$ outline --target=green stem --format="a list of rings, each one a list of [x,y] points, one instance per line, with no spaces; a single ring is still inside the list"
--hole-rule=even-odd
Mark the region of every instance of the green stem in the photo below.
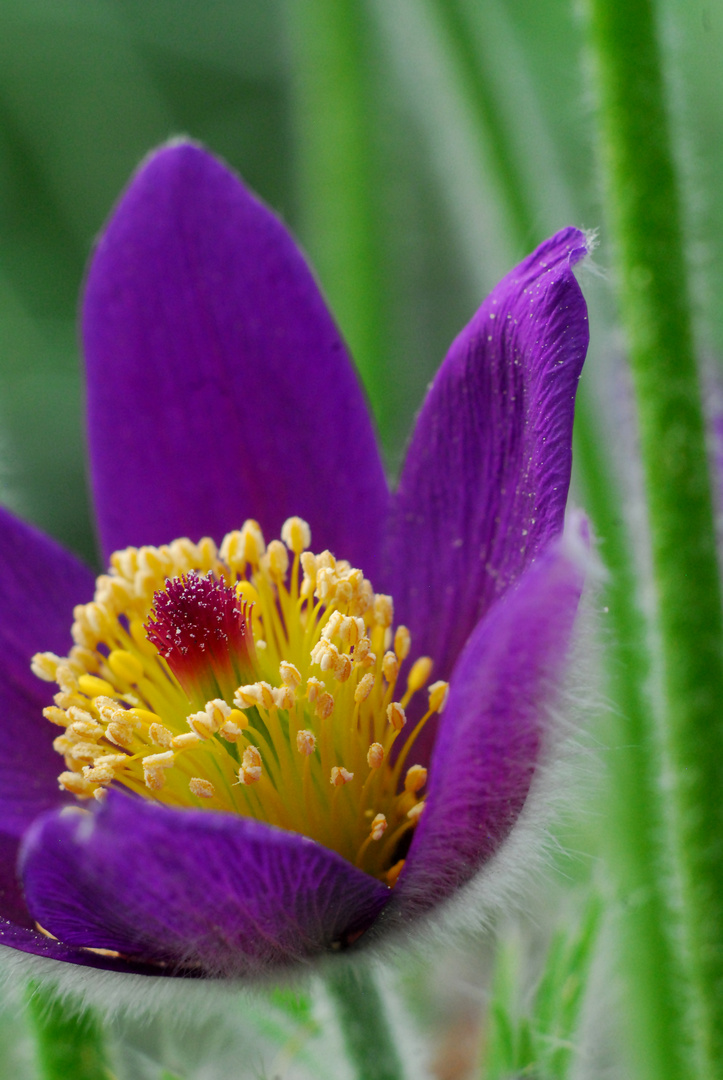
[[[603,453],[584,379],[578,394],[575,430],[575,461],[586,510],[590,513],[601,554],[611,574],[601,597],[609,633],[606,652],[614,714],[613,750],[608,761],[610,788],[614,793],[605,842],[620,901],[616,923],[620,962],[624,977],[625,1008],[636,1077],[652,1080],[683,1080],[686,1075],[680,983],[680,963],[670,931],[671,907],[667,886],[669,874],[661,839],[664,815],[658,780],[658,741],[646,690],[650,669],[644,621],[637,606],[637,583],[615,480]],[[514,242],[520,248],[538,240],[522,167],[497,105],[504,92],[482,68],[474,49],[468,9],[458,0],[434,0],[440,26],[445,28],[458,66],[468,103],[473,109],[488,149],[488,164],[496,170],[499,187],[506,197],[508,218],[515,231]]]
[[[500,189],[503,193],[509,220],[515,232],[515,245],[524,250],[540,241],[539,231],[526,189],[526,185],[500,109],[492,78],[481,64],[475,47],[469,7],[461,0],[434,0],[434,6],[440,27],[449,39],[465,95],[476,116],[479,130],[484,131],[488,147],[490,163],[496,172]]]
[[[616,244],[619,293],[636,395],[649,516],[658,622],[663,703],[661,713],[666,778],[670,789],[671,845],[683,902],[681,918],[689,958],[693,1011],[691,1021],[701,1077],[723,1077],[723,800],[719,797],[723,786],[723,622],[703,419],[693,345],[677,186],[671,150],[654,14],[650,0],[589,0],[591,45],[596,68],[605,179],[611,230]]]
[[[295,130],[300,187],[301,231],[359,369],[382,433],[389,427],[386,342],[386,292],[379,221],[376,128],[372,79],[370,75],[373,40],[364,7],[355,0],[287,0],[286,9],[292,57]]]
[[[355,1068],[357,1080],[401,1080],[403,1072],[374,976],[369,969],[359,964],[348,964],[340,961],[328,966],[326,973],[326,987],[333,1001],[349,1059]]]
[[[81,1006],[71,998],[60,994],[57,990],[32,982],[28,995],[28,1013],[35,1040],[38,1067],[40,1080],[101,1080],[111,1080],[112,1076],[107,1066],[102,1026],[94,1012]]]
[[[601,555],[609,572],[600,600],[606,613],[608,679],[613,703],[611,750],[607,757],[608,789],[613,795],[606,807],[606,852],[616,879],[618,899],[616,925],[619,953],[625,977],[623,991],[627,1026],[635,1076],[641,1080],[684,1080],[688,1077],[681,989],[681,962],[670,930],[674,920],[668,886],[670,870],[661,838],[665,823],[659,782],[659,747],[647,693],[650,671],[644,620],[636,602],[638,589],[618,494],[615,490],[586,394],[581,386],[576,409],[575,454],[582,485],[583,502],[592,519]]]

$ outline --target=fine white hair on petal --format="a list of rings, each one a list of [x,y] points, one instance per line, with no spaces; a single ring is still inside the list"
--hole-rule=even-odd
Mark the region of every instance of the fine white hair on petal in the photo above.
[[[357,947],[393,965],[399,963],[401,950],[411,948],[424,952],[443,945],[460,932],[491,932],[502,916],[532,908],[554,865],[559,868],[560,842],[553,834],[552,826],[582,812],[590,812],[590,790],[600,784],[603,770],[601,749],[585,731],[585,721],[609,708],[599,693],[600,674],[599,607],[596,593],[603,576],[591,548],[581,548],[592,569],[580,607],[569,652],[566,678],[546,708],[545,741],[533,782],[522,812],[501,848],[456,895],[412,922],[405,923],[392,911],[384,911],[375,925],[359,942]]]

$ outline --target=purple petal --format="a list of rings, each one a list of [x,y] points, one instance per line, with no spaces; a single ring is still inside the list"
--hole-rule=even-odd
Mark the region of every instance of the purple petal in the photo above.
[[[586,254],[585,239],[579,231],[569,227],[550,239],[503,279],[453,344],[424,403],[405,462],[396,499],[392,532],[390,584],[398,619],[412,629],[414,652],[433,656],[437,678],[446,678],[469,635],[486,610],[561,530],[570,476],[574,397],[588,342],[586,305],[570,268]]]
[[[229,976],[300,961],[360,932],[372,923],[389,898],[391,890],[334,853],[305,838],[249,819],[208,811],[178,810],[113,793],[94,815],[79,812],[46,815],[32,827],[24,843],[21,866],[29,908],[39,923],[67,944],[111,948],[131,957]]]
[[[0,918],[0,944],[22,952],[92,968],[150,975],[165,975],[171,973],[162,969],[142,964],[131,964],[120,958],[103,955],[68,946],[37,931],[16,925]]]
[[[132,544],[158,544],[183,535],[221,537],[248,517],[258,518],[268,538],[276,536],[284,519],[295,513],[309,520],[316,550],[327,547],[372,573],[386,519],[388,491],[369,415],[348,355],[306,263],[282,223],[221,164],[198,147],[187,143],[163,148],[143,164],[117,208],[94,254],[85,288],[84,319],[92,477],[104,553]]]
[[[53,651],[65,656],[72,644],[70,632],[74,605],[91,600],[95,579],[89,570],[47,537],[0,508],[0,594],[3,598],[0,619],[0,818],[4,834],[18,836],[37,814],[63,802],[65,798],[58,789],[57,777],[63,768],[63,761],[52,748],[53,736],[59,732],[42,716],[42,708],[51,703],[55,685],[42,682],[30,671],[30,659],[36,651]]]
[[[583,548],[586,522],[578,523],[578,535],[553,546],[493,608],[474,631],[453,672],[448,704],[441,720],[431,765],[429,797],[393,899],[406,913],[423,910],[457,890],[497,850],[516,821],[527,796],[538,759],[549,704],[563,672],[584,576],[580,557],[572,548]]]

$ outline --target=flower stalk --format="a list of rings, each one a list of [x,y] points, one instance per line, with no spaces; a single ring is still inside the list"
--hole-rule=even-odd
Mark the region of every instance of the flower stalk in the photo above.
[[[28,997],[28,1012],[35,1041],[39,1080],[66,1080],[71,1076],[76,1080],[113,1080],[107,1065],[102,1028],[95,1013],[89,1009],[84,1009],[76,1002],[60,994],[51,986],[30,983]]]
[[[723,726],[719,715],[723,694],[723,622],[703,419],[693,343],[677,181],[673,162],[654,11],[650,0],[633,0],[625,5],[589,0],[589,35],[596,73],[608,213],[616,250],[621,312],[627,336],[637,407],[651,535],[663,704],[660,711],[665,768],[669,776],[671,841],[682,899],[681,922],[690,958],[692,1021],[700,1076],[723,1076],[723,808],[719,796],[723,775]]]
[[[376,981],[372,972],[367,966],[338,963],[329,967],[326,972],[325,985],[334,1005],[337,1018],[343,1037],[349,1061],[355,1069],[357,1080],[401,1080],[403,1073],[399,1057]]]

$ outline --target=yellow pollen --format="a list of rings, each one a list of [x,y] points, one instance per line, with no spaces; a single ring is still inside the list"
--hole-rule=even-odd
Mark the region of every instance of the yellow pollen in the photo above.
[[[407,684],[408,692],[413,693],[422,688],[428,681],[433,665],[431,658],[423,656],[417,659],[412,666],[407,679]]]
[[[279,667],[279,673],[283,684],[295,691],[300,686],[301,680],[301,674],[296,666],[286,661],[282,661]]]
[[[152,723],[149,727],[149,740],[156,745],[162,746],[168,748],[172,745],[173,734],[170,730],[160,723]]]
[[[394,637],[394,651],[400,662],[407,658],[411,645],[411,636],[409,630],[404,626],[399,626],[396,631]]]
[[[375,622],[386,629],[392,625],[394,609],[392,597],[382,594],[377,594],[374,601],[374,608]]]
[[[400,671],[413,646],[408,628],[394,625],[393,597],[376,593],[362,571],[328,551],[312,552],[310,527],[300,518],[288,518],[278,538],[267,543],[257,522],[248,521],[224,538],[219,548],[208,537],[195,544],[185,537],[159,547],[130,548],[112,554],[109,571],[98,578],[94,599],[73,609],[73,645],[67,657],[44,652],[32,658],[32,670],[40,679],[57,683],[58,691],[42,715],[59,730],[53,744],[62,759],[59,786],[82,800],[105,798],[109,787],[120,787],[151,801],[238,814],[307,836],[392,887],[404,863],[400,860],[425,804],[418,796],[428,780],[422,765],[404,766],[427,719],[444,708],[449,688],[445,682],[428,683],[433,665],[428,657],[417,659],[400,687]],[[428,703],[414,697],[422,690]]]
[[[437,681],[429,686],[428,690],[429,696],[429,708],[431,712],[442,713],[446,705],[449,693],[449,683],[442,681]]]
[[[427,783],[427,769],[419,765],[413,765],[408,769],[405,777],[404,786],[406,793],[415,794]]]
[[[339,787],[349,783],[354,779],[354,774],[343,767],[334,766],[331,770],[330,783],[335,786]]]
[[[131,684],[135,684],[139,682],[144,673],[143,665],[139,658],[124,650],[113,650],[109,655],[108,660],[108,664],[115,675]]]
[[[191,793],[201,798],[208,799],[213,798],[216,794],[214,786],[210,781],[202,778],[192,777],[189,781],[188,785]]]
[[[171,747],[175,750],[182,750],[198,746],[203,741],[201,736],[194,732],[188,732],[174,736],[171,741]]]
[[[311,532],[307,523],[302,519],[298,517],[293,517],[286,520],[281,529],[281,539],[294,554],[299,555],[304,551],[309,548],[311,541]]]
[[[376,742],[371,744],[367,753],[367,762],[370,768],[375,769],[379,769],[384,762],[385,756],[384,749],[381,743]]]
[[[261,754],[255,746],[249,746],[245,751],[243,755],[241,767],[238,774],[240,783],[247,785],[256,783],[261,779],[262,773],[262,761]]]
[[[382,670],[385,678],[389,684],[395,683],[398,676],[399,668],[399,663],[394,652],[389,651],[385,653],[382,662]]]
[[[387,709],[387,717],[392,727],[398,731],[402,729],[406,723],[406,715],[403,706],[396,702],[392,702]]]
[[[115,692],[112,684],[95,676],[86,674],[79,677],[78,682],[78,687],[83,693],[94,696],[101,695],[111,695]]]
[[[42,710],[44,718],[57,725],[65,727],[68,723],[68,716],[65,710],[56,706],[48,706]]]
[[[368,698],[374,686],[375,679],[373,673],[369,672],[360,679],[354,694],[354,699],[357,704],[360,704]]]
[[[303,729],[297,732],[296,739],[296,743],[297,751],[301,754],[308,756],[314,753],[316,746],[316,737],[310,730]]]
[[[381,839],[387,828],[387,820],[384,814],[377,814],[372,821],[370,834],[372,840],[377,841]]]

